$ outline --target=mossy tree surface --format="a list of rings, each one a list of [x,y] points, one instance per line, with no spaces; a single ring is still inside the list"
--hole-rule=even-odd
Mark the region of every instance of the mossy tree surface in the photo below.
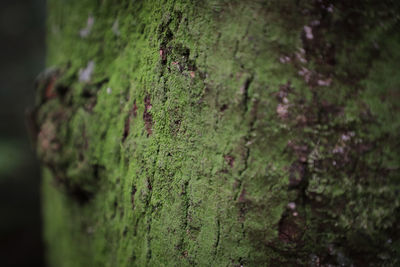
[[[154,1],[108,0],[48,0],[48,66],[54,67],[39,84],[36,116],[39,127],[38,152],[44,163],[43,204],[49,263],[53,266],[325,266],[392,266],[400,263],[399,197],[400,107],[400,54],[399,9],[397,1],[320,1],[304,0],[296,1],[158,0]]]

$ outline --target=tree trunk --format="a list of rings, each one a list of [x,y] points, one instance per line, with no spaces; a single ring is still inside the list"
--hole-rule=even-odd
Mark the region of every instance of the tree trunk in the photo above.
[[[399,4],[395,1],[303,0],[297,1],[213,0],[201,1],[179,0],[135,1],[48,0],[48,69],[38,81],[36,119],[39,130],[37,141],[38,153],[44,163],[43,206],[49,264],[56,266],[392,266],[400,263],[399,193],[400,67]]]

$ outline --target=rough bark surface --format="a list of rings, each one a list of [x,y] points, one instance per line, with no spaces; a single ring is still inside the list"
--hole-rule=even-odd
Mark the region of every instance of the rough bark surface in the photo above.
[[[48,0],[48,66],[52,66],[39,81],[37,96],[38,152],[44,163],[43,204],[49,263],[54,266],[393,266],[400,263],[399,219],[400,105],[400,58],[399,5],[397,1],[302,0],[298,1],[217,1],[161,0],[153,1],[69,0]]]

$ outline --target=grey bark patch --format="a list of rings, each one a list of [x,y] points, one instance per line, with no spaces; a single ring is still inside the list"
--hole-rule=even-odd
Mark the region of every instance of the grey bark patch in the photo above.
[[[90,82],[91,78],[95,65],[94,61],[89,61],[85,69],[80,69],[79,74],[79,81],[82,82]]]
[[[112,32],[117,36],[121,35],[120,34],[119,27],[119,23],[118,19],[116,19],[112,26]]]
[[[94,24],[94,17],[90,15],[87,20],[87,24],[85,28],[82,28],[79,32],[80,37],[85,38],[91,33],[92,28]]]

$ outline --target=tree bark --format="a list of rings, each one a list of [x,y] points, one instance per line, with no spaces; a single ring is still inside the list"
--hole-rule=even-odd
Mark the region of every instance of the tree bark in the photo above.
[[[303,0],[297,1],[226,1],[222,0],[192,1],[186,0],[128,1],[48,0],[48,70],[39,78],[37,97],[38,153],[43,162],[43,208],[49,263],[53,266],[392,266],[399,264],[399,205],[400,120],[399,115],[400,62],[399,5],[396,1]]]

